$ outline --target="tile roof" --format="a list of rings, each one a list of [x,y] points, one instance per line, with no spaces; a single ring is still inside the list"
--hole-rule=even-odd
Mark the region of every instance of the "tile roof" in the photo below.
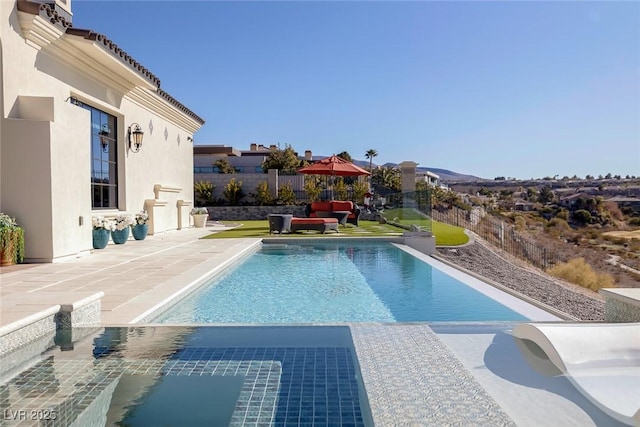
[[[200,125],[204,124],[204,120],[170,95],[160,88],[160,79],[132,57],[111,40],[104,35],[88,29],[73,28],[70,15],[63,11],[58,12],[53,4],[40,3],[26,0],[17,0],[17,7],[19,11],[39,16],[48,20],[51,24],[60,28],[70,35],[82,37],[86,39],[100,43],[115,57],[138,73],[151,83],[156,86],[158,95],[175,107],[198,122]]]

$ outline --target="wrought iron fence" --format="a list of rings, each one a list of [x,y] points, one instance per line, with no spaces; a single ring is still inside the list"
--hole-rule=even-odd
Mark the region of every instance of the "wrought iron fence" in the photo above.
[[[518,231],[511,225],[489,215],[482,209],[467,211],[454,207],[450,208],[438,207],[432,210],[432,218],[437,221],[469,229],[494,246],[543,270],[547,269],[556,263],[559,259],[551,249],[545,247],[540,243]]]

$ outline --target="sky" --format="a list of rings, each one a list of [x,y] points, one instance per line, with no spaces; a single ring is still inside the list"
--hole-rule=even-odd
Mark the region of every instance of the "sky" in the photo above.
[[[366,151],[376,149],[375,164],[415,161],[421,167],[445,169],[482,178],[509,177],[520,179],[614,174],[640,176],[640,1],[609,1],[445,1],[106,1],[72,0],[73,26],[104,34],[161,80],[161,88],[205,120],[205,124],[194,136],[196,145],[225,145],[248,151],[251,143],[292,147],[301,154],[329,155],[347,151],[354,159],[365,160]]]

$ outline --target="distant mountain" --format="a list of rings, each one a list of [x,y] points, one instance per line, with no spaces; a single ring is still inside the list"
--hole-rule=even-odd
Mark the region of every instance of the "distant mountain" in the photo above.
[[[482,178],[471,175],[463,174],[455,172],[448,170],[436,168],[427,168],[417,167],[416,169],[421,171],[425,171],[427,170],[440,176],[441,181],[445,182],[460,181],[479,181],[484,179]]]
[[[463,174],[444,169],[424,167],[417,167],[416,170],[422,172],[430,171],[431,172],[437,174],[442,182],[454,182],[475,181],[479,181],[484,179],[471,175]],[[354,164],[367,170],[369,169],[369,160],[361,160],[351,159]],[[386,163],[381,166],[388,167],[398,167],[398,163]],[[329,156],[313,156],[313,160],[316,161]],[[374,168],[381,165],[377,165],[374,161],[373,166]]]
[[[417,167],[416,171],[420,172],[424,172],[428,171],[433,173],[439,176],[442,182],[450,182],[454,181],[458,182],[463,181],[478,181],[483,179],[472,175],[463,174],[444,169],[437,168],[423,167]],[[394,163],[386,163],[381,166],[388,167],[398,167],[398,164]],[[368,161],[366,165],[368,168]]]

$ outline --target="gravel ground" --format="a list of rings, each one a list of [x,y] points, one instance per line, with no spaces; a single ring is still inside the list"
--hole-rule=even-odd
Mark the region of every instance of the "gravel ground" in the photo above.
[[[597,293],[557,279],[550,276],[507,254],[490,247],[478,238],[472,238],[473,242],[465,246],[453,248],[437,248],[437,255],[441,258],[481,276],[493,281],[581,320],[598,321],[604,321],[604,299]]]

